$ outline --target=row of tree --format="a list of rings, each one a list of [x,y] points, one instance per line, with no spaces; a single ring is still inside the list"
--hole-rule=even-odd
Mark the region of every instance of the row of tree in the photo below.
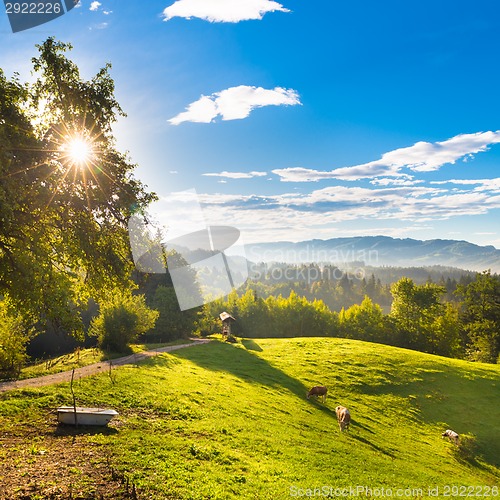
[[[387,313],[390,309],[392,302],[391,285],[403,277],[408,277],[418,284],[431,283],[436,283],[446,289],[444,299],[451,302],[459,300],[455,293],[459,285],[464,286],[473,281],[475,273],[441,266],[414,268],[383,267],[379,268],[360,266],[347,271],[332,265],[272,263],[251,264],[251,288],[257,292],[259,296],[264,297],[281,294],[286,296],[293,290],[312,301],[316,299],[321,300],[333,311],[338,312],[362,301],[366,295],[374,302],[380,305]]]
[[[332,336],[379,342],[441,355],[495,363],[498,359],[500,348],[500,277],[488,271],[477,275],[474,281],[457,287],[455,301],[449,302],[442,300],[447,291],[445,287],[432,283],[416,284],[410,278],[402,278],[391,286],[392,304],[389,314],[384,314],[382,307],[366,295],[362,302],[334,312],[321,300],[310,301],[293,290],[286,296],[281,295],[262,298],[251,288],[241,295],[234,291],[226,298],[216,300],[204,306],[198,329],[205,335],[221,330],[217,318],[219,313],[225,310],[236,318],[235,333],[248,337]]]

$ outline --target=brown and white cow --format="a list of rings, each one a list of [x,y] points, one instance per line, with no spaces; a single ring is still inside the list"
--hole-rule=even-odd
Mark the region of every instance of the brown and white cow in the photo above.
[[[323,402],[326,401],[327,391],[328,391],[327,387],[321,386],[315,386],[311,388],[307,394],[307,399],[308,399],[312,396],[316,396],[316,398],[322,397]]]
[[[442,433],[442,437],[448,437],[450,441],[451,441],[456,445],[458,445],[459,437],[458,433],[455,432],[455,431],[448,429],[446,431]]]
[[[351,418],[351,417],[350,413],[348,409],[342,406],[337,406],[335,410],[341,433],[345,430],[348,430],[350,424]]]

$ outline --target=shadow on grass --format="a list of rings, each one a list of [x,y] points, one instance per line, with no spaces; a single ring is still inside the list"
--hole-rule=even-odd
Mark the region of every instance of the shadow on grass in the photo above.
[[[306,396],[309,389],[303,383],[280,370],[256,355],[244,345],[245,349],[234,345],[221,342],[214,341],[200,348],[193,348],[170,352],[172,356],[190,361],[205,369],[229,373],[246,382],[261,384],[281,390],[288,390],[302,400],[307,401]],[[335,412],[317,401],[310,399],[309,403],[330,417],[337,419]],[[246,344],[252,346],[256,342],[250,341]]]
[[[114,435],[118,434],[118,430],[112,427],[104,426],[98,426],[80,425],[76,426],[59,423],[56,427],[54,431],[53,435],[57,437],[62,437],[84,435]]]
[[[422,370],[414,374],[411,381],[390,382],[362,388],[363,393],[377,395],[390,394],[408,399],[417,411],[418,418],[425,422],[440,425],[445,429],[452,429],[460,434],[473,433],[477,439],[477,457],[496,467],[500,467],[500,441],[498,437],[500,417],[500,376],[491,371],[475,368],[469,372],[463,368],[436,365],[434,369]],[[478,462],[474,459],[471,464],[478,466]]]
[[[357,435],[351,435],[352,439],[354,439],[362,443],[367,445],[375,451],[376,451],[393,459],[396,458],[394,454],[372,443],[372,442],[365,438],[361,436]]]
[[[154,367],[156,366],[161,367],[172,367],[180,363],[180,361],[174,357],[169,356],[175,352],[163,353],[158,353],[158,354],[144,358],[139,358],[131,363],[127,363],[129,368],[139,368],[143,366]],[[117,367],[121,365],[112,365]]]
[[[248,350],[251,351],[262,352],[263,350],[254,340],[250,339],[242,339],[241,342],[244,347]]]
[[[358,428],[360,428],[367,432],[371,434],[375,434],[375,432],[371,429],[363,424],[359,423],[361,422],[355,422],[353,419],[353,425]]]

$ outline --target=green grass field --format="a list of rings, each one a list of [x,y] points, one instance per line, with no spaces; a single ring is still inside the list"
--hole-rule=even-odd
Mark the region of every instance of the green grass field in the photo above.
[[[400,488],[404,498],[428,498],[428,488],[440,488],[439,498],[444,498],[447,486],[463,487],[462,491],[500,498],[500,366],[469,363],[376,344],[338,339],[301,338],[244,340],[234,345],[215,342],[160,355],[136,366],[119,367],[111,374],[81,379],[74,385],[78,405],[114,407],[121,415],[106,429],[66,429],[56,426],[54,410],[59,404],[72,404],[68,384],[0,394],[0,489],[10,488],[11,499],[31,491],[39,495],[25,498],[49,498],[47,491],[78,492],[85,498],[127,498],[124,477],[135,486],[138,498],[165,499],[276,499],[311,496],[315,487],[335,494],[335,488],[372,488],[374,496],[390,487],[394,499]],[[477,447],[466,456],[460,456],[455,446],[440,437],[447,428],[475,436]],[[349,407],[353,418],[350,431],[340,434],[334,411],[339,404]],[[330,391],[325,404],[306,399],[306,391],[313,385],[326,385]],[[61,464],[62,448],[71,468],[60,474],[59,484],[49,473],[55,463]]]

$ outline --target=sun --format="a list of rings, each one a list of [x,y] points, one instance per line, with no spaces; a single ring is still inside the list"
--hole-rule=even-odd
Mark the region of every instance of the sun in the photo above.
[[[74,164],[81,167],[89,163],[93,155],[92,144],[89,140],[83,138],[77,137],[68,140],[64,145],[64,149],[68,160]]]

